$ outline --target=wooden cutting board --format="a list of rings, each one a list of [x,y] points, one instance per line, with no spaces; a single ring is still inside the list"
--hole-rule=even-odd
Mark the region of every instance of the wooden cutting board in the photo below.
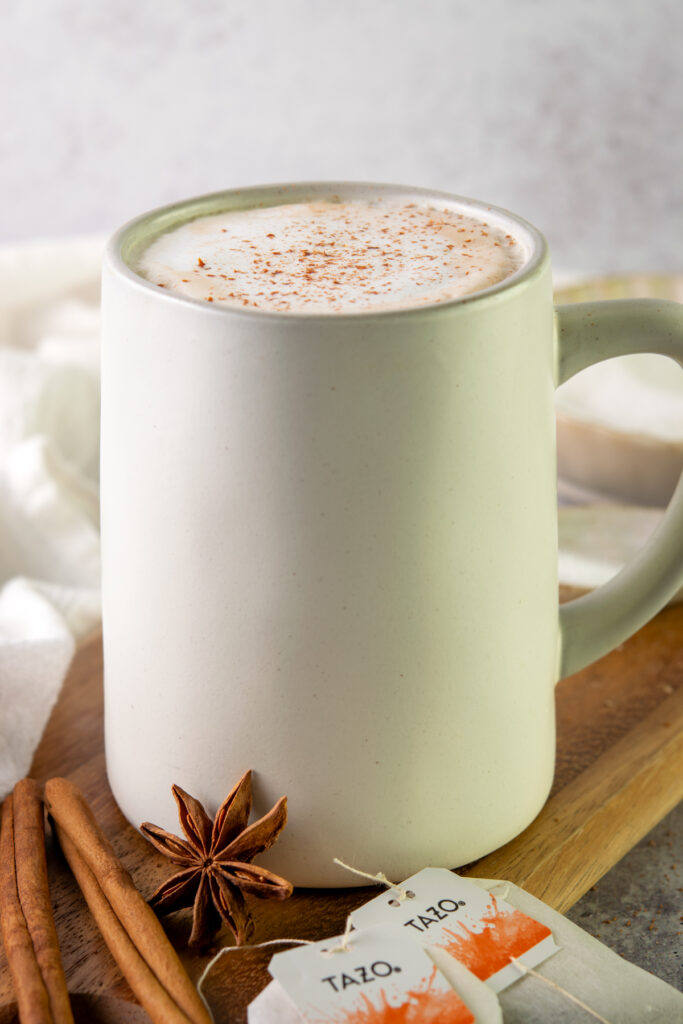
[[[522,835],[461,873],[512,880],[563,913],[683,798],[683,605],[671,606],[616,651],[557,687],[557,765],[553,791],[543,811]],[[95,636],[81,646],[35,757],[31,773],[40,780],[66,774],[83,789],[103,827],[142,893],[147,896],[172,869],[121,816],[107,784],[104,765],[101,637]],[[48,839],[50,883],[65,969],[77,1019],[90,1022],[146,1021],[102,941],[68,869]],[[285,904],[254,903],[257,942],[284,936],[317,939],[342,932],[347,914],[370,896],[370,888],[343,890],[300,890]],[[246,1005],[268,981],[267,963],[272,951],[246,950],[223,955],[203,987],[218,1024],[236,1024],[246,1020]],[[189,915],[182,911],[164,922],[192,977],[197,980],[209,958],[185,952]],[[0,952],[0,1024],[14,1020],[12,988],[4,956]],[[220,944],[230,939],[221,933]]]

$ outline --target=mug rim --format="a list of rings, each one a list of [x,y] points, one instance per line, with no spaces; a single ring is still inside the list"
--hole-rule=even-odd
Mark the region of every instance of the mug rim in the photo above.
[[[104,264],[131,284],[162,301],[180,302],[182,306],[199,307],[210,315],[234,315],[280,321],[330,322],[339,320],[360,321],[452,312],[456,309],[495,302],[512,291],[516,292],[538,276],[549,259],[548,244],[543,234],[526,219],[500,206],[443,191],[412,186],[360,181],[317,180],[259,185],[221,190],[183,199],[151,209],[124,223],[110,238],[105,249]],[[211,304],[200,298],[162,289],[132,268],[130,260],[141,254],[159,235],[190,221],[232,209],[238,210],[281,205],[335,196],[359,196],[365,193],[416,197],[424,202],[435,201],[458,206],[458,212],[472,211],[474,216],[481,217],[492,214],[514,230],[515,236],[526,245],[529,255],[521,267],[497,283],[472,293],[444,300],[399,307],[368,310],[293,311]]]

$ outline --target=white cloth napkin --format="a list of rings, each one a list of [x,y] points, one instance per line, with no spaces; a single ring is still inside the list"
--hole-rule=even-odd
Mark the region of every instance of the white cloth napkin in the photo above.
[[[95,628],[100,620],[99,463],[99,286],[102,240],[86,239],[0,249],[0,800],[26,774],[74,652],[76,640]]]

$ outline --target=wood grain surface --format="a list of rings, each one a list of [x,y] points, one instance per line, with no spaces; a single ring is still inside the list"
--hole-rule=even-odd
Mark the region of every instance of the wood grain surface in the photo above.
[[[552,794],[540,815],[519,837],[461,873],[512,880],[560,911],[565,911],[683,797],[683,605],[669,607],[618,650],[557,686],[557,766]],[[58,774],[68,776],[83,789],[104,829],[145,897],[170,873],[169,866],[123,818],[106,783],[103,748],[101,637],[94,636],[81,646],[33,762],[32,775],[41,781]],[[61,949],[77,1020],[96,1023],[146,1020],[103,943],[63,859],[49,837],[48,854],[51,891]],[[255,902],[256,942],[281,937],[318,939],[343,931],[347,914],[374,893],[370,888],[344,890],[298,890],[286,904]],[[270,979],[266,969],[273,949],[236,951],[222,956],[203,987],[218,1024],[238,1024],[246,1019],[246,1005]],[[210,958],[186,951],[190,915],[184,911],[165,919],[164,925],[196,981]],[[0,1024],[7,1024],[15,1018],[12,989],[4,955],[0,953]],[[220,933],[218,945],[230,942],[228,934]]]

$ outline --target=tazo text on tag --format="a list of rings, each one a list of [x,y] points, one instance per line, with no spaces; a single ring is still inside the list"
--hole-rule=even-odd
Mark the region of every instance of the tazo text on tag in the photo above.
[[[279,953],[272,958],[269,969],[272,976],[279,981],[296,1006],[303,1020],[311,1024],[418,1024],[427,1020],[431,1024],[474,1024],[475,1017],[420,946],[410,937],[391,927],[379,926],[352,932],[344,949],[338,937]]]
[[[364,927],[377,924],[390,924],[427,947],[440,949],[461,963],[497,993],[519,978],[521,973],[512,964],[513,957],[528,967],[534,967],[557,950],[550,929],[486,890],[446,869],[427,868],[401,883],[402,893],[410,892],[409,898],[399,899],[393,891],[383,893],[354,912],[351,919],[356,927]],[[439,958],[439,966],[446,971],[445,962]]]

